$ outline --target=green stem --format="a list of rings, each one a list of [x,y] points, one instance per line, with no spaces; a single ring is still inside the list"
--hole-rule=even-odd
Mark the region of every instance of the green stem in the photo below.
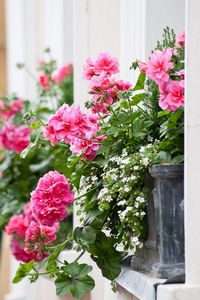
[[[59,246],[67,246],[67,244],[71,242],[71,240],[69,237],[68,239],[63,242],[64,243],[59,244]],[[47,246],[46,249],[49,250],[55,250],[56,249],[58,245],[54,246]]]
[[[85,251],[84,249],[80,254],[74,261],[75,262],[76,262],[84,255]]]
[[[91,189],[89,191],[82,195],[75,198],[74,201],[75,201],[87,195],[91,192],[96,189],[100,186],[100,182],[98,185]]]
[[[144,109],[143,109],[138,105],[136,105],[138,109],[139,109],[146,115],[148,115]]]
[[[32,117],[33,115],[43,126],[47,126],[48,125],[44,123],[40,118],[39,116],[38,118],[38,115],[34,113],[32,113]]]
[[[133,122],[133,113],[131,108],[131,104],[129,99],[128,97],[129,109],[131,121],[131,129],[133,134],[133,127],[134,129]]]
[[[36,82],[38,82],[37,78],[31,73],[27,66],[25,66],[25,70],[30,77]]]

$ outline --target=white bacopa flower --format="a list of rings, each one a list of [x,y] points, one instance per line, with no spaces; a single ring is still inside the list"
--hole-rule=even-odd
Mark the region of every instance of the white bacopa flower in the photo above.
[[[92,182],[94,183],[98,181],[98,177],[95,175],[94,174],[91,178]]]
[[[128,179],[128,177],[123,177],[121,181],[124,183],[128,182],[129,177]]]
[[[138,209],[139,205],[136,201],[135,206],[136,209],[137,207]]]
[[[135,180],[136,178],[136,176],[132,175],[131,174],[130,180]]]
[[[135,166],[132,168],[136,171],[139,170],[139,166]]]
[[[150,149],[152,146],[152,144],[149,144],[145,147],[148,149]]]
[[[109,194],[106,198],[107,203],[108,202],[111,202],[113,199]]]
[[[138,243],[139,241],[138,237],[134,236],[136,237],[132,237],[131,240],[131,242],[134,244]]]
[[[118,203],[118,205],[125,205],[126,204],[126,200],[122,199],[124,200],[120,200]]]
[[[130,162],[130,158],[128,157],[126,158],[121,160],[121,163],[125,165],[128,165]]]
[[[147,137],[148,142],[152,142],[153,140],[154,139],[150,136]]]
[[[128,154],[126,149],[124,148],[122,151],[122,156],[127,156]]]
[[[141,153],[143,153],[145,151],[145,147],[143,146],[142,145],[139,151]]]
[[[136,201],[141,202],[139,203],[144,203],[145,201],[144,197],[138,196],[137,195]]]
[[[142,163],[144,166],[148,166],[149,162],[149,158],[145,157],[142,159]]]
[[[102,189],[101,189],[97,197],[97,199],[99,199],[104,196],[104,195],[108,193],[108,188],[104,188]]]
[[[143,210],[140,214],[142,216],[144,216],[146,214]]]
[[[130,191],[130,187],[127,185],[125,185],[124,190],[125,192],[129,192]]]

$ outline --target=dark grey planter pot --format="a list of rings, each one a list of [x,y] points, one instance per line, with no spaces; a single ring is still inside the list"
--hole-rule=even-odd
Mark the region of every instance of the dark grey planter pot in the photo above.
[[[150,275],[159,278],[170,278],[184,273],[184,191],[184,169],[183,165],[154,165],[149,170],[150,176],[147,181],[147,184],[151,191],[148,196],[147,205],[148,234],[148,238],[143,247],[133,258],[131,263],[133,269]]]

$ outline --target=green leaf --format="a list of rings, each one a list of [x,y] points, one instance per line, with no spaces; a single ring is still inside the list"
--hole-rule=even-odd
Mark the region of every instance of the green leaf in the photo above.
[[[170,114],[171,113],[167,110],[162,110],[164,111],[159,111],[158,114],[158,118],[159,118],[166,115]]]
[[[140,94],[136,94],[136,95],[132,97],[130,102],[131,106],[133,106],[138,104],[142,101],[140,100],[143,100],[147,94],[146,93],[142,93]]]
[[[116,240],[110,237],[108,237],[102,232],[100,232],[96,239],[95,243],[90,246],[89,251],[91,254],[91,258],[96,262],[98,266],[101,270],[104,277],[108,278],[110,280],[114,280],[119,274],[121,270],[122,254],[122,253],[117,251],[114,246],[116,244]]]
[[[54,273],[58,268],[57,266],[57,262],[56,261],[61,251],[63,251],[67,246],[68,242],[67,240],[63,243],[58,245],[56,248],[47,259],[46,262],[46,268],[45,266],[46,271]]]
[[[39,122],[32,123],[30,126],[31,129],[35,129],[35,130],[40,128],[41,126],[41,122],[37,121]]]
[[[174,157],[171,161],[171,162],[175,164],[179,164],[184,162],[184,155],[178,155]]]
[[[88,292],[93,289],[95,285],[94,281],[91,277],[87,275],[92,269],[92,267],[86,264],[78,264],[77,262],[73,262],[73,263],[67,265],[61,268],[62,272],[57,275],[57,278],[55,282],[56,288],[56,292],[58,296],[63,296],[67,293],[71,293],[73,297],[77,298],[81,298]]]
[[[15,283],[16,283],[20,282],[23,278],[27,276],[30,271],[32,270],[35,265],[34,261],[33,260],[31,261],[30,262],[26,264],[20,263],[19,268],[17,270],[12,282]]]
[[[91,244],[95,242],[96,236],[96,232],[95,228],[94,228],[90,226],[85,226],[87,227],[79,227],[75,228],[74,233],[74,239],[78,244],[88,246],[86,245]]]
[[[140,90],[144,89],[144,85],[146,77],[146,74],[142,72],[141,72],[139,76],[135,86],[132,91]]]
[[[28,147],[21,152],[20,156],[23,160],[24,159],[33,151],[37,148],[37,143],[36,141],[31,143],[30,143]]]

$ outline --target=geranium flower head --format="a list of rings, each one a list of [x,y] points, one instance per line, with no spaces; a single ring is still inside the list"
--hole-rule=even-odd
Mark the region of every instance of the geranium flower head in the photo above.
[[[43,251],[33,251],[29,253],[24,250],[25,243],[24,242],[24,238],[17,236],[13,236],[11,240],[11,245],[10,243],[11,251],[12,253],[17,260],[26,263],[30,262],[32,260],[36,261],[40,261],[47,257],[48,255]]]
[[[162,109],[166,109],[170,111],[175,111],[180,107],[184,106],[184,88],[180,82],[180,81],[171,80],[165,84],[161,85],[160,88],[161,95],[160,97],[159,104]]]
[[[18,235],[23,236],[25,233],[27,228],[25,223],[23,215],[19,214],[21,215],[15,215],[11,217],[6,227],[5,226],[5,231],[8,235],[12,235],[17,233]]]
[[[88,58],[86,62],[86,64],[83,68],[83,76],[86,80],[90,80],[95,74],[96,76],[95,66],[95,62],[89,58]]]
[[[147,63],[145,62],[139,61],[138,64],[140,72],[146,73],[147,67]]]
[[[45,75],[41,75],[39,78],[39,85],[46,91],[48,91],[51,86],[50,77],[51,76]]]
[[[73,69],[72,70],[72,65],[70,64],[68,65],[66,65],[60,68],[57,72],[53,77],[53,80],[58,84],[60,84],[67,76],[71,74]]]
[[[178,34],[177,33],[176,42],[177,46],[183,47],[185,44],[185,32],[184,31],[182,32]]]
[[[23,125],[15,126],[14,123],[10,122],[8,123],[6,123],[5,126],[0,129],[0,143],[1,147],[6,148],[4,149],[15,151],[13,152],[21,153],[24,149],[28,147],[30,142],[30,138],[31,130]]]
[[[85,137],[90,131],[96,129],[97,131],[99,127],[92,122],[91,122],[89,116],[81,112],[79,107],[69,106],[65,104],[59,108],[55,115],[50,118],[48,122],[48,126],[43,127],[43,132],[45,139],[49,140],[53,146],[58,142],[62,141],[66,143],[71,143],[75,138],[80,137]]]
[[[55,222],[61,221],[66,217],[67,213],[66,207],[72,203],[74,199],[74,193],[70,190],[70,186],[65,176],[56,171],[50,171],[41,178],[40,179],[36,188],[31,194],[31,206],[33,217],[37,220],[44,225],[53,226]]]
[[[57,226],[53,227],[55,226],[38,225],[36,222],[32,221],[31,222],[28,227],[25,234],[25,251],[28,252],[45,250],[45,245],[50,243],[56,239],[56,233],[58,228]]]
[[[108,53],[106,52],[102,52],[104,53],[100,53],[95,61],[95,73],[98,74],[104,73],[105,74],[109,75],[114,74],[119,72],[119,63],[117,59],[118,58],[113,57]]]
[[[148,62],[147,63],[146,73],[148,77],[154,81],[158,84],[163,83],[161,82],[166,82],[170,79],[169,78],[168,70],[172,69],[174,65],[171,60],[172,58],[172,49],[170,48],[165,48],[164,50],[160,51],[161,50],[156,50],[152,53]]]
[[[85,149],[84,153],[83,153],[82,157],[87,160],[92,160],[95,158],[97,150],[99,149],[100,145],[100,141],[101,141],[107,137],[105,136],[96,136],[98,137],[94,137],[89,140],[82,140],[78,138],[74,140],[74,141],[70,148],[71,152],[76,154],[79,153]]]

